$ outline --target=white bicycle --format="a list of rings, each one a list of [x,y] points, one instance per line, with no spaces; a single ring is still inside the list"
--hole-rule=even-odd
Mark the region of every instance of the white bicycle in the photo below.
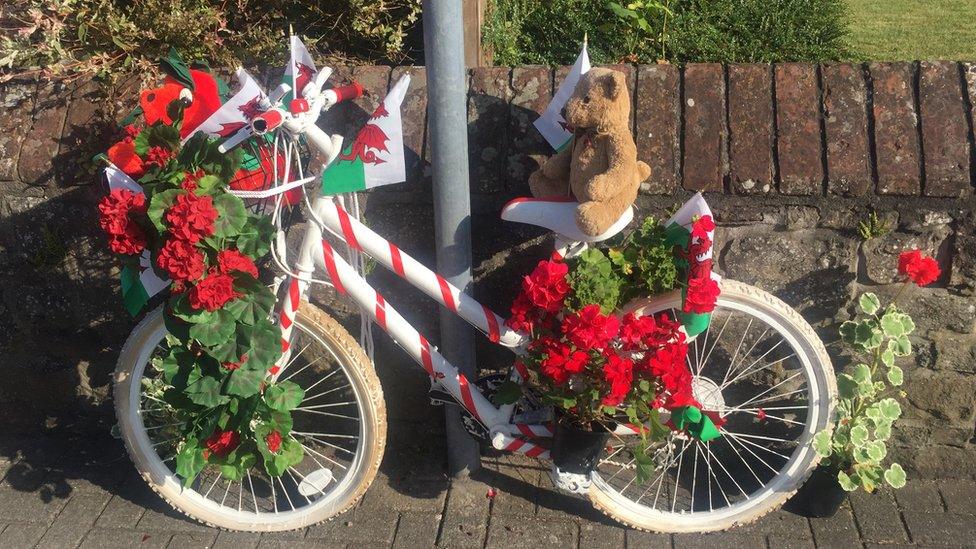
[[[331,316],[305,300],[311,284],[324,282],[350,297],[376,326],[386,331],[463,410],[468,430],[497,448],[547,460],[551,414],[526,398],[515,404],[496,406],[489,400],[491,390],[506,378],[524,383],[524,372],[513,366],[507,374],[466,379],[322,237],[327,232],[351,249],[371,257],[517,355],[523,353],[528,337],[506,327],[503,319],[349,215],[337,196],[312,196],[305,199],[308,224],[293,266],[288,266],[283,236],[272,251],[282,272],[275,314],[284,338],[280,377],[300,384],[306,396],[295,410],[293,433],[304,445],[304,460],[279,477],[270,477],[256,466],[239,481],[228,481],[210,467],[186,488],[175,472],[175,435],[167,423],[168,405],[154,395],[161,378],[150,362],[168,351],[162,308],[149,313],[126,340],[115,375],[115,402],[121,430],[132,460],[146,481],[172,506],[203,523],[234,530],[276,531],[300,528],[332,517],[352,507],[368,488],[380,464],[386,440],[386,410],[379,381],[363,349]],[[661,464],[649,482],[638,483],[632,446],[623,443],[633,430],[620,426],[593,473],[587,496],[598,509],[626,525],[660,532],[695,532],[721,530],[753,521],[784,504],[820,460],[810,446],[813,435],[830,424],[836,390],[832,366],[822,343],[799,314],[774,296],[745,284],[725,279],[709,330],[690,341],[689,361],[696,401],[721,417],[722,438],[706,443],[674,431],[665,442],[649,447]],[[274,135],[274,147],[289,158],[300,151],[299,138],[328,162],[337,153],[341,138],[326,135],[314,122],[330,102],[313,93],[310,110],[297,116],[275,108],[252,119],[252,131]],[[564,255],[622,232],[634,215],[629,210],[604,234],[590,238],[575,228],[573,203],[518,198],[504,207],[503,219],[543,226],[556,232],[556,246]],[[679,292],[635,300],[626,309],[640,315],[680,309]],[[280,194],[270,216],[282,228]]]

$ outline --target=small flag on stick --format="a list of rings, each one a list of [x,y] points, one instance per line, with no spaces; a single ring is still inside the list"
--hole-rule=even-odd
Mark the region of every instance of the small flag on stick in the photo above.
[[[573,136],[572,129],[568,127],[566,121],[560,113],[572,95],[576,86],[582,75],[588,72],[591,67],[587,49],[586,41],[584,38],[584,44],[569,73],[560,85],[543,114],[533,123],[546,140],[556,151],[560,151],[568,145]]]
[[[193,134],[201,131],[215,137],[227,138],[235,134],[242,128],[248,124],[253,117],[262,112],[261,103],[267,97],[257,82],[244,68],[238,68],[236,75],[240,83],[240,89],[214,113],[209,117],[189,136],[182,141],[186,142]]]
[[[693,225],[699,218],[712,215],[708,205],[700,193],[696,193],[677,210],[664,224],[668,234],[668,240],[681,243],[682,247],[687,248],[692,238]],[[678,312],[688,336],[695,336],[705,331],[710,321],[710,313]],[[693,258],[688,259],[703,262],[712,258],[713,250],[713,245],[709,245],[706,249]],[[708,242],[714,242],[714,229],[707,232]],[[710,277],[717,282],[721,281],[721,276],[711,271]]]
[[[292,34],[290,38],[290,62],[285,68],[281,82],[287,84],[292,90],[283,97],[283,104],[287,106],[294,97],[302,98],[302,91],[315,75],[316,69],[310,53],[299,37]]]
[[[151,297],[155,295],[170,285],[170,281],[157,276],[151,265],[151,255],[147,248],[140,256],[138,270],[129,265],[123,266],[120,275],[120,279],[124,305],[131,316],[136,316],[143,308]],[[105,170],[105,174],[110,190],[125,189],[138,194],[144,194],[141,186],[113,164],[109,163]]]
[[[400,108],[410,82],[409,75],[403,75],[394,85],[356,137],[322,174],[323,193],[329,195],[364,190],[384,185],[403,182],[406,178],[403,144],[403,135]]]

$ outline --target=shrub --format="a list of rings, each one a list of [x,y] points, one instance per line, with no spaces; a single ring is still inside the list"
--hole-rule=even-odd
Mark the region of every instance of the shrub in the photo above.
[[[592,60],[598,63],[625,60],[652,62],[662,58],[675,63],[716,61],[729,62],[822,61],[850,56],[846,44],[846,6],[843,0],[663,0],[659,2],[594,0],[494,0],[484,35],[486,45],[494,50],[496,62],[511,65],[525,63],[570,64],[577,53],[584,31],[589,34]],[[631,16],[620,9],[636,12],[640,17]]]
[[[219,0],[13,0],[0,5],[0,23],[6,32],[0,39],[0,70],[43,70],[52,74],[115,76],[134,72],[154,76],[157,59],[174,47],[189,59],[205,59],[214,64],[225,65],[283,58],[287,45],[288,22],[292,22],[310,48],[333,59],[367,62],[399,62],[414,60],[420,51],[418,37],[421,0],[238,0],[231,2]]]

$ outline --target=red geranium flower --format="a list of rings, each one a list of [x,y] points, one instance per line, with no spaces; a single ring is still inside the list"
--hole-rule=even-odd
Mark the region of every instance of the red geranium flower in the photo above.
[[[116,235],[111,235],[109,241],[109,247],[114,253],[126,255],[134,255],[139,254],[145,249],[146,243],[146,237],[142,228],[134,222],[128,221],[122,234]]]
[[[148,165],[155,165],[159,167],[163,166],[171,159],[175,156],[174,152],[167,148],[159,146],[153,146],[147,151],[145,163]]]
[[[281,434],[277,431],[272,431],[265,437],[265,441],[269,451],[273,454],[276,454],[279,450],[281,446],[282,442],[282,438]]]
[[[562,307],[564,299],[571,289],[566,279],[568,271],[568,265],[562,262],[548,261],[540,261],[534,271],[523,279],[522,287],[529,300],[536,306],[550,313],[557,313]]]
[[[240,357],[240,360],[237,362],[226,362],[222,363],[222,367],[227,370],[232,371],[238,369],[246,363],[248,359],[247,352]]]
[[[237,250],[227,249],[218,253],[217,259],[220,271],[221,273],[229,274],[234,271],[246,273],[256,279],[258,276],[258,271],[256,266],[250,258]]]
[[[145,196],[140,193],[134,193],[126,189],[115,189],[97,205],[101,214],[99,222],[101,227],[109,236],[109,245],[113,252],[121,254],[138,254],[146,247],[146,235],[142,228],[129,216],[133,213],[144,214],[146,210]]]
[[[187,191],[195,191],[197,188],[199,180],[207,174],[201,169],[199,169],[194,172],[184,172],[184,178],[181,187]]]
[[[182,240],[171,238],[164,245],[157,256],[157,265],[166,271],[174,281],[193,281],[198,279],[204,274],[204,258],[202,254],[192,243]]]
[[[223,432],[217,428],[210,437],[205,440],[206,451],[204,449],[205,457],[209,457],[209,453],[221,457],[225,457],[236,448],[240,443],[240,436],[237,432],[228,430]]]
[[[132,142],[136,138],[137,138],[141,130],[133,124],[129,124],[123,128],[124,136],[124,140],[128,142]]]
[[[602,349],[618,334],[619,322],[615,316],[605,316],[601,314],[599,305],[591,304],[584,307],[577,313],[571,313],[566,316],[562,324],[562,331],[577,348],[583,350]]]
[[[925,286],[937,280],[941,274],[941,270],[937,261],[930,257],[924,255],[917,249],[901,253],[898,262],[898,272],[912,281],[919,286]]]
[[[720,293],[719,287],[716,281],[709,277],[689,280],[683,310],[686,313],[706,313],[710,312],[714,309],[716,301]]]
[[[112,164],[134,179],[138,179],[145,174],[145,168],[142,160],[135,152],[134,144],[131,139],[120,141],[108,149],[107,155]]]
[[[690,389],[691,375],[686,363],[687,351],[687,345],[683,343],[674,343],[663,347],[655,352],[647,354],[639,366],[643,369],[649,370],[651,374],[660,379],[664,389],[675,395],[685,389]]]
[[[622,320],[619,336],[619,338],[625,349],[630,350],[638,348],[644,341],[646,337],[656,333],[657,325],[652,315],[645,315],[637,318],[633,313],[627,313]]]
[[[582,372],[585,367],[589,357],[584,351],[572,351],[568,345],[551,337],[546,337],[538,340],[539,346],[546,356],[541,362],[541,368],[542,372],[559,384],[565,383],[571,375]]]
[[[165,218],[174,237],[193,243],[197,242],[202,238],[212,235],[214,231],[214,223],[218,216],[218,212],[213,206],[212,198],[208,196],[198,197],[192,192],[187,192],[176,197],[176,202],[166,213]]]
[[[197,309],[205,309],[209,311],[214,311],[220,309],[225,303],[239,296],[233,289],[233,278],[227,274],[217,273],[211,273],[192,288],[189,294],[189,301],[192,308]]]
[[[513,329],[531,333],[537,321],[538,315],[534,306],[529,299],[524,293],[519,293],[511,307],[511,315],[504,323]]]
[[[624,399],[630,390],[633,379],[633,362],[629,359],[621,357],[614,353],[607,353],[606,360],[603,369],[605,380],[610,383],[610,393],[603,398],[603,404],[609,406],[615,406],[620,404]]]

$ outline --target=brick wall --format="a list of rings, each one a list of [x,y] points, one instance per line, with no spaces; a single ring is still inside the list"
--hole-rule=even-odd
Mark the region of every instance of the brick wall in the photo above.
[[[702,189],[719,219],[717,266],[724,275],[766,288],[799,309],[827,342],[834,340],[835,324],[850,316],[854,296],[866,289],[891,296],[893,265],[900,249],[917,246],[937,256],[947,273],[932,287],[916,291],[905,305],[918,321],[917,360],[906,367],[905,417],[896,435],[894,451],[916,475],[976,476],[976,219],[973,103],[976,92],[976,66],[946,62],[915,63],[735,65],[624,65],[634,103],[633,127],[640,158],[653,167],[638,204],[644,214],[657,212]],[[125,333],[132,327],[115,292],[115,262],[104,251],[93,211],[100,192],[78,162],[106,145],[107,130],[132,104],[133,82],[108,91],[88,83],[12,81],[0,85],[0,182],[0,342],[8,381],[0,386],[0,412],[9,428],[29,430],[41,425],[80,428],[105,417],[109,375]],[[475,69],[471,73],[468,123],[475,250],[475,295],[499,311],[506,310],[518,277],[546,253],[546,236],[534,227],[500,224],[496,214],[507,199],[527,193],[526,178],[551,151],[531,125],[567,68],[527,67]],[[433,264],[429,151],[427,144],[425,74],[422,67],[338,67],[337,79],[357,78],[372,94],[328,112],[321,124],[348,137],[364,122],[386,88],[406,71],[414,80],[403,107],[409,183],[376,190],[367,197],[366,222],[426,263]],[[390,401],[392,421],[408,422],[426,414],[426,382],[381,335],[378,365]],[[380,268],[371,276],[378,289],[435,340],[437,308]],[[863,242],[855,227],[873,210],[893,229],[886,235]],[[481,366],[504,365],[507,355],[479,342]],[[351,309],[326,291],[315,297],[347,316]],[[277,77],[270,71],[257,71],[268,82]]]

